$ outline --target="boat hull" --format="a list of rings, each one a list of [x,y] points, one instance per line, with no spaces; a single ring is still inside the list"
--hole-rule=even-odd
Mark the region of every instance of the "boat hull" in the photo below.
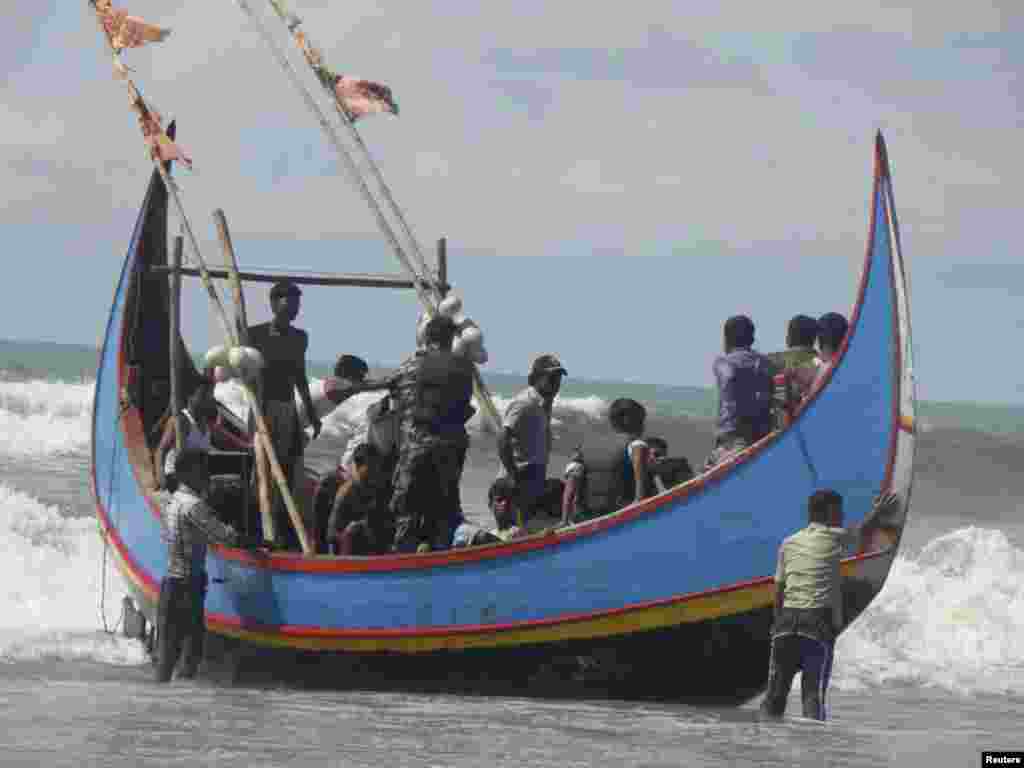
[[[742,701],[766,683],[772,579],[779,542],[806,523],[806,497],[817,488],[832,487],[844,495],[848,524],[862,521],[880,488],[890,488],[909,500],[913,463],[913,390],[906,292],[884,149],[880,142],[872,198],[871,232],[859,296],[842,356],[790,427],[689,483],[599,520],[501,545],[427,554],[362,558],[304,557],[294,553],[263,557],[215,546],[208,558],[207,626],[228,648],[267,648],[277,660],[298,664],[310,654],[343,670],[373,669],[370,679],[431,679],[451,683],[478,668],[472,679],[518,684],[537,679],[605,687],[618,695]],[[98,374],[94,419],[93,480],[102,530],[141,607],[151,616],[167,561],[152,480],[147,432],[166,405],[166,284],[146,277],[148,265],[166,262],[166,202],[155,178],[137,225],[114,300]],[[844,560],[846,616],[852,621],[884,584],[906,518],[902,515],[864,549]]]

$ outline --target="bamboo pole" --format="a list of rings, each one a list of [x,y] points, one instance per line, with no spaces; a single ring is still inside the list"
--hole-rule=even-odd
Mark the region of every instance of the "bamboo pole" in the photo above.
[[[217,229],[225,265],[225,275],[228,279],[233,292],[235,326],[239,341],[243,345],[248,345],[248,325],[244,294],[238,271],[238,265],[225,214],[222,209],[217,208],[213,213],[214,222]],[[272,541],[276,538],[276,528],[272,512],[272,499],[271,482],[273,478],[265,448],[262,433],[257,430],[253,442],[258,506],[265,540]],[[253,394],[253,401],[259,401],[258,388]]]
[[[169,317],[170,396],[172,417],[175,429],[175,455],[180,456],[183,450],[184,436],[182,427],[181,404],[180,318],[181,278],[180,270],[183,252],[183,239],[180,235],[175,237],[172,253],[172,271],[170,276]]]
[[[239,273],[239,268],[225,214],[223,210],[218,208],[214,211],[213,215],[221,244],[225,265],[232,290],[235,306],[235,323],[239,342],[244,346],[248,346],[248,322],[243,288]]]
[[[447,241],[445,237],[441,237],[437,243],[437,261],[438,283],[438,289],[441,296],[445,295],[448,289],[447,250]]]
[[[414,267],[351,155],[342,143],[324,111],[299,76],[291,62],[263,21],[249,5],[249,0],[235,0],[236,4],[247,14],[257,27],[261,36],[284,72],[317,120],[325,136],[348,171],[350,178],[357,187],[377,219],[379,227],[390,243],[397,259],[416,284],[417,295],[429,316],[435,314],[442,294],[435,278],[431,275],[416,241],[412,238],[414,256],[420,267],[419,271]],[[347,113],[335,97],[332,101],[350,135],[362,150],[377,180],[384,190],[384,195],[397,219],[404,225],[404,220],[372,159]],[[474,365],[474,394],[498,434],[501,429],[501,419],[481,375],[478,367]],[[281,22],[288,28],[287,14],[282,0],[268,0]],[[423,290],[420,280],[428,281],[431,291]],[[296,38],[290,30],[289,35]]]

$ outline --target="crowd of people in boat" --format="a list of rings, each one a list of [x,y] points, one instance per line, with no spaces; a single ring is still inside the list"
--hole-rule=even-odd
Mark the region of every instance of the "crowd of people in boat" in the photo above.
[[[607,417],[619,440],[610,448],[578,446],[561,477],[548,476],[552,449],[552,407],[567,371],[557,356],[543,353],[532,362],[526,386],[506,407],[498,440],[499,472],[487,495],[495,527],[476,526],[463,516],[460,486],[470,439],[466,426],[473,415],[474,365],[452,347],[458,328],[450,318],[437,314],[419,326],[416,352],[389,375],[373,379],[363,359],[342,354],[319,399],[332,408],[359,392],[385,392],[384,397],[368,408],[363,429],[349,440],[337,470],[322,479],[306,506],[304,524],[318,553],[348,555],[425,552],[505,541],[545,527],[567,526],[607,514],[671,489],[695,475],[687,458],[670,456],[666,440],[646,433],[646,408],[634,399],[620,398],[611,403]],[[719,395],[714,444],[702,468],[706,472],[786,425],[823,378],[840,349],[848,329],[845,317],[831,312],[818,319],[799,314],[788,323],[786,350],[765,356],[755,350],[755,324],[743,314],[729,318],[723,328],[724,351],[711,365]],[[299,313],[301,290],[292,282],[275,283],[269,294],[273,320],[248,328],[249,345],[259,350],[264,360],[259,395],[274,453],[293,494],[299,496],[306,439],[296,398],[297,392],[315,439],[323,426],[306,372],[307,333],[293,325]],[[175,478],[177,430],[184,430],[181,443],[189,453],[210,451],[219,413],[209,376],[192,393],[180,420],[169,420],[155,452],[154,471],[158,485],[172,492],[179,481]],[[232,521],[248,531],[254,521],[258,539],[280,549],[299,550],[299,539],[280,490],[268,483],[252,496],[263,494],[273,526],[273,539],[260,529],[260,515]],[[230,441],[248,451],[244,438],[223,429],[216,442]],[[254,475],[270,478],[269,457],[257,449],[254,460],[265,463]]]

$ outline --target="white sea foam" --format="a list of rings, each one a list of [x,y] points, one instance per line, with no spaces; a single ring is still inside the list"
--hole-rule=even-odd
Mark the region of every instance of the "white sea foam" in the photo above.
[[[915,556],[897,559],[884,590],[836,644],[835,683],[842,690],[884,685],[937,686],[959,693],[1024,694],[1024,554],[999,530],[968,527],[933,539]]]
[[[0,482],[0,562],[6,574],[0,594],[0,660],[7,662],[51,658],[101,661],[105,663],[141,663],[145,658],[139,643],[102,633],[99,606],[102,583],[103,547],[94,518],[74,519],[64,517],[59,508],[45,504]],[[108,561],[105,603],[109,622],[116,623],[125,589],[121,578]]]
[[[0,381],[0,455],[31,458],[84,452],[89,447],[94,381],[73,383],[44,380],[24,381]]]

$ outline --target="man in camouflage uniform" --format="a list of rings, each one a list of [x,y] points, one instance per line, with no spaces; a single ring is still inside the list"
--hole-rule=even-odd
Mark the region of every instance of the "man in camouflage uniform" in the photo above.
[[[398,553],[450,547],[453,521],[461,519],[459,484],[469,440],[464,424],[473,412],[471,406],[473,372],[472,363],[451,353],[456,328],[449,318],[434,316],[422,331],[422,347],[385,380],[361,384],[359,390],[388,389],[399,419],[400,453],[394,472],[393,491],[389,507],[396,528],[394,548]]]

